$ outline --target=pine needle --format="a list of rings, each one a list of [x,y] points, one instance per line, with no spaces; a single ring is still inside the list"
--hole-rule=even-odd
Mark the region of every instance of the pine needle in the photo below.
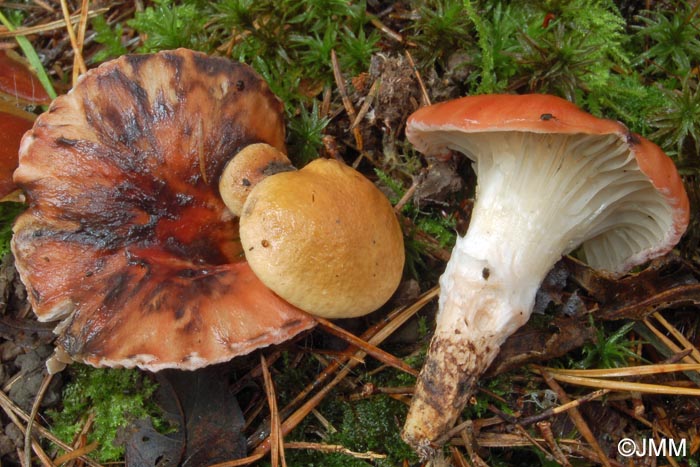
[[[286,463],[284,453],[284,445],[283,441],[284,435],[282,432],[280,424],[280,415],[278,410],[274,384],[266,362],[265,358],[261,353],[260,357],[262,373],[264,381],[265,391],[267,398],[271,416],[271,432],[270,436],[271,444],[271,461],[272,467],[277,467],[281,464],[282,467],[286,467]]]
[[[547,371],[553,374],[581,377],[607,378],[650,375],[677,372],[692,371],[700,371],[700,364],[651,364],[649,365],[635,366],[618,368],[598,369],[566,369],[546,368]]]
[[[44,33],[62,28],[65,26],[65,20],[61,19],[61,20],[50,21],[39,25],[8,28],[8,31],[0,31],[0,39]],[[86,16],[90,19],[105,13],[109,11],[109,8],[103,7],[88,12]],[[71,15],[70,20],[71,24],[79,23],[81,20],[81,15]]]
[[[574,385],[619,391],[630,392],[636,391],[641,393],[686,396],[700,396],[700,389],[696,388],[683,388],[664,385],[653,384],[622,381],[615,381],[603,379],[568,375],[555,372],[549,372],[552,378],[558,381]]]
[[[80,73],[86,73],[87,68],[82,57],[81,48],[78,44],[78,40],[70,20],[71,17],[66,0],[61,0],[61,7],[66,25],[66,29],[74,53],[75,61],[78,65],[77,68]],[[76,68],[74,65],[73,76],[73,84],[75,84],[77,80],[77,75]]]
[[[338,360],[328,366],[333,366],[334,371],[340,369],[336,377],[310,398],[281,424],[281,434],[284,436],[300,423],[323,399],[331,390],[343,380],[366,354],[363,350],[354,353],[355,359],[348,357],[345,366]],[[408,307],[396,310],[392,313],[389,321],[383,321],[366,331],[362,337],[370,344],[374,346],[378,345],[395,331],[424,306],[437,296],[439,289],[434,287],[419,297],[415,303]],[[253,456],[263,456],[270,451],[272,441],[269,437],[260,443],[254,451]],[[309,392],[318,385],[313,384],[303,390],[304,398]],[[328,376],[333,372],[324,370],[324,374]],[[232,467],[228,465],[216,467]],[[301,399],[298,395],[296,399]]]
[[[685,349],[690,349],[692,357],[695,361],[700,363],[700,351],[674,326],[666,320],[660,312],[656,312],[651,315],[676,339],[676,341]]]

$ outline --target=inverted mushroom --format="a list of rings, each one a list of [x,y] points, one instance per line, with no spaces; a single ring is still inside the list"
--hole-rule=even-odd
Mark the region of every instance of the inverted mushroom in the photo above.
[[[496,356],[503,341],[529,319],[540,283],[559,257],[581,246],[582,255],[591,266],[619,274],[635,265],[670,251],[687,228],[689,213],[688,199],[674,164],[657,146],[617,122],[596,118],[563,99],[546,95],[483,95],[459,99],[423,108],[408,118],[406,137],[423,153],[443,157],[455,150],[472,159],[477,176],[476,199],[467,233],[458,239],[440,282],[441,290],[436,329],[429,347],[427,360],[420,375],[402,436],[423,456],[428,458],[444,433],[453,425],[474,388],[478,378]]]
[[[12,246],[18,270],[34,310],[41,321],[62,320],[57,327],[59,354],[97,366],[139,367],[151,370],[170,368],[192,369],[233,358],[262,346],[279,343],[316,324],[312,317],[278,297],[261,283],[244,260],[238,236],[238,223],[219,197],[218,180],[227,162],[248,144],[265,143],[284,152],[284,127],[282,105],[251,67],[182,49],[150,55],[125,56],[86,73],[71,92],[56,99],[23,139],[14,180],[26,193],[30,208],[16,221]]]

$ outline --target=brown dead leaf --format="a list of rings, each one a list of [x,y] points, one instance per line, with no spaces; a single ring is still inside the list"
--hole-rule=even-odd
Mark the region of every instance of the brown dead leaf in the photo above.
[[[617,280],[610,276],[592,269],[579,262],[568,259],[567,264],[573,279],[591,296],[599,303],[599,309],[595,313],[596,319],[607,320],[629,319],[640,320],[657,311],[669,308],[700,304],[700,283],[683,259],[672,256],[666,256],[652,262],[649,267],[638,273],[625,276]]]
[[[236,399],[229,388],[227,365],[218,365],[194,371],[167,370],[156,374],[159,385],[158,402],[164,413],[164,417],[175,429],[164,434],[155,430],[150,421],[137,421],[122,434],[121,441],[125,444],[127,465],[168,467],[172,466],[191,467],[210,465],[230,459],[238,459],[246,454],[245,438],[242,433],[244,420]]]
[[[596,331],[589,324],[588,320],[583,317],[556,316],[546,328],[539,327],[529,324],[521,328],[504,343],[498,356],[487,371],[486,376],[493,376],[515,368],[521,367],[528,363],[541,362],[554,358],[560,357],[572,350],[582,346],[587,342],[593,339]]]

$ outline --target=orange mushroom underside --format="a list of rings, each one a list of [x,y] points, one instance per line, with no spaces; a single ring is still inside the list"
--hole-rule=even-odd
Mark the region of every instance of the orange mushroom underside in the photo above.
[[[61,319],[58,343],[74,359],[100,366],[137,366],[148,369],[177,368],[191,369],[227,360],[266,345],[279,343],[316,324],[310,316],[277,297],[255,277],[241,255],[237,221],[226,209],[218,193],[218,180],[225,163],[246,145],[262,141],[284,150],[284,127],[281,105],[260,78],[247,66],[182,49],[153,55],[125,56],[88,73],[68,95],[58,98],[25,138],[14,181],[27,192],[30,208],[17,220],[13,245],[17,266],[35,312],[42,321]]]

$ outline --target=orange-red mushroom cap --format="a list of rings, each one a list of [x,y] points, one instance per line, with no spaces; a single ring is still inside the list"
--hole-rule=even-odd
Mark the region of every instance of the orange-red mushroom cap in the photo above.
[[[35,115],[17,108],[0,101],[0,200],[15,190],[15,185],[13,181],[13,173],[18,164],[18,152],[21,139],[25,132],[31,128],[35,119]]]
[[[284,127],[282,105],[259,76],[247,66],[183,49],[150,55],[128,55],[87,72],[71,92],[56,99],[23,139],[15,182],[25,190],[30,207],[16,222],[12,248],[33,309],[41,321],[62,320],[57,329],[59,347],[73,359],[99,366],[139,367],[152,370],[167,368],[193,369],[226,360],[264,346],[281,342],[314,325],[314,319],[276,296],[255,277],[243,257],[238,237],[238,223],[225,206],[218,193],[218,180],[224,165],[243,147],[261,141],[284,151]]]
[[[407,120],[406,135],[419,151],[440,157],[457,150],[473,161],[477,179],[475,199],[467,232],[458,237],[440,281],[440,297],[435,330],[401,436],[423,456],[428,455],[450,429],[475,388],[476,381],[494,359],[506,338],[527,322],[533,310],[538,289],[546,275],[559,258],[580,246],[587,262],[594,267],[618,273],[671,249],[685,230],[689,217],[688,200],[679,176],[670,159],[654,144],[632,133],[620,123],[596,118],[558,97],[543,95],[487,95],[468,97],[420,109]]]
[[[648,245],[635,251],[630,247],[629,254],[614,260],[614,264],[606,263],[603,267],[617,273],[624,271],[651,258],[667,252],[677,243],[687,227],[689,220],[689,201],[682,181],[672,161],[658,146],[637,134],[630,132],[626,126],[619,122],[596,117],[582,110],[572,103],[556,96],[540,94],[512,95],[494,94],[470,96],[421,108],[409,117],[406,130],[407,137],[417,149],[427,155],[444,157],[452,150],[464,151],[460,139],[479,133],[515,132],[539,134],[615,136],[627,146],[629,156],[634,158],[639,168],[647,177],[656,190],[658,196],[668,205],[671,218],[665,231],[652,245]],[[599,246],[607,242],[604,233],[589,242],[584,242],[584,247],[593,266],[598,266],[594,257],[598,254]],[[618,229],[608,229],[620,239],[626,236],[620,232],[634,227],[621,225]],[[467,153],[467,157],[475,159],[474,155]]]
[[[12,102],[16,101],[29,104],[47,104],[52,100],[37,78],[20,57],[12,51],[0,50],[0,92],[6,95]]]

